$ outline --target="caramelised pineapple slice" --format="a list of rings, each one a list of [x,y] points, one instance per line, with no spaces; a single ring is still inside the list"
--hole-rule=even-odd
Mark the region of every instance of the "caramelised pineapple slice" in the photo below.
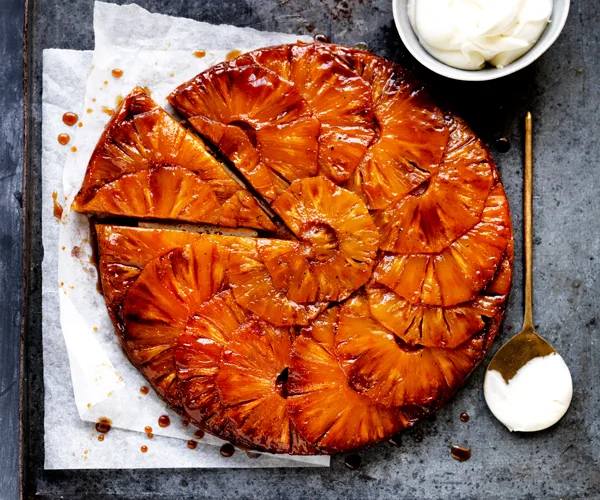
[[[277,175],[265,165],[246,132],[239,127],[232,125],[226,125],[202,116],[190,117],[189,121],[196,130],[218,148],[222,154],[228,158],[245,177],[255,190],[267,200],[273,200],[288,187],[287,181]]]
[[[288,396],[287,385],[290,353],[294,337],[292,330],[288,328],[274,327],[261,320],[253,320],[235,330],[224,348],[216,378],[216,383],[220,400],[226,408],[226,415],[233,425],[236,441],[249,442],[254,448],[277,453],[288,453],[294,451],[293,434],[293,425],[288,414],[286,400]],[[304,451],[309,447],[304,443],[297,443]]]
[[[136,88],[123,101],[107,125],[93,153],[87,168],[82,187],[73,203],[73,209],[81,212],[145,218],[171,219],[225,225],[232,227],[244,226],[262,229],[273,230],[273,225],[255,200],[245,197],[244,219],[240,220],[231,218],[237,212],[229,206],[225,217],[222,217],[223,205],[239,205],[239,192],[246,192],[224,169],[222,165],[209,153],[202,142],[174,120],[147,95],[143,89]]]
[[[374,274],[375,281],[385,285],[410,302],[416,304],[452,306],[473,300],[479,292],[494,276],[503,256],[512,232],[508,203],[502,185],[498,183],[491,191],[485,203],[480,221],[439,253],[423,254],[393,254],[385,255],[376,268]]]
[[[179,386],[175,369],[175,351],[177,338],[183,332],[192,313],[201,305],[225,287],[226,271],[229,252],[209,238],[199,238],[193,243],[185,247],[177,248],[147,264],[125,297],[123,305],[123,328],[121,332],[121,340],[128,357],[148,379],[160,395],[170,403],[178,407],[180,403]]]
[[[262,229],[272,232],[276,232],[277,228],[265,212],[259,206],[255,198],[246,190],[239,190],[226,201],[222,206],[219,224],[226,227],[244,227]]]
[[[408,344],[435,347],[455,348],[483,329],[504,310],[512,282],[513,244],[511,237],[502,261],[495,276],[473,301],[448,307],[414,304],[404,299],[385,287],[371,282],[366,288],[371,314],[383,325]]]
[[[189,319],[183,333],[178,337],[176,351],[177,376],[181,382],[182,403],[186,414],[193,419],[196,424],[225,439],[232,439],[232,434],[225,411],[217,392],[216,379],[223,347],[231,340],[235,331],[250,318],[250,314],[236,303],[230,289],[216,295],[201,305]]]
[[[190,244],[200,236],[196,233],[166,229],[153,229],[99,224],[95,226],[98,249],[98,259],[99,273],[104,297],[111,316],[115,315],[115,308],[121,305],[124,298],[129,289],[137,279],[143,268],[152,260],[174,249]]]
[[[395,67],[381,90],[381,94],[374,108],[374,114],[379,127],[378,137],[359,166],[357,173],[358,178],[353,179],[353,185],[362,189],[370,209],[381,210],[400,199],[426,181],[437,168],[447,143],[449,133],[445,117],[440,109],[435,105],[425,89],[418,85],[402,68]]]
[[[232,61],[232,65],[240,66],[255,63],[268,69],[294,84],[321,125],[319,133],[318,161],[319,173],[338,183],[347,180],[355,170],[365,154],[367,148],[375,136],[375,124],[373,120],[371,90],[366,82],[327,44],[300,44],[272,47],[247,53]]]
[[[237,301],[260,317],[277,325],[304,325],[322,310],[326,301],[342,301],[369,279],[374,264],[378,246],[377,231],[365,205],[356,195],[337,186],[325,178],[316,177],[295,181],[271,206],[300,241],[257,240],[255,252],[232,256],[229,271],[229,279]]]
[[[506,300],[506,296],[490,296],[482,295],[469,302],[449,307],[415,305],[401,298],[395,292],[376,285],[367,289],[371,314],[383,325],[408,344],[429,347],[440,347],[455,348],[480,331],[486,326],[486,321],[496,316],[502,309]]]
[[[285,80],[291,81],[291,72],[290,55],[291,45],[280,45],[258,49],[241,55],[225,64],[237,66],[244,66],[256,64],[266,68],[273,72]]]
[[[444,347],[453,348],[458,346],[486,327],[486,319],[491,319],[500,312],[507,297],[502,296],[480,296],[469,302],[450,307],[414,305],[403,299],[390,290],[375,286],[368,289],[369,305],[371,313],[378,321],[408,344],[429,347]]]
[[[296,179],[315,175],[317,171],[317,141],[320,125],[318,120],[314,118],[307,104],[294,86],[271,71],[258,65],[239,66],[220,65],[206,71],[178,88],[169,96],[169,100],[176,109],[190,119],[190,123],[221,150],[247,178],[252,185],[266,200],[273,201],[282,191],[282,182],[291,182]],[[253,155],[248,149],[255,149]]]
[[[345,375],[340,366],[334,352],[335,332],[338,316],[338,308],[334,307],[325,311],[314,320],[310,326],[303,329],[293,345],[289,367],[288,394],[287,404],[292,420],[302,435],[323,453],[339,453],[382,441],[401,429],[408,426],[413,422],[404,413],[397,409],[388,408],[357,392],[349,385]]]
[[[258,241],[251,251],[233,252],[230,258],[228,268],[228,278],[236,300],[240,305],[273,324],[281,326],[288,325],[305,325],[328,305],[322,302],[300,303],[293,300],[287,295],[286,290],[277,287],[273,276],[264,261],[257,247],[261,242],[270,252],[283,250],[292,255],[300,247],[296,242],[268,240],[264,242]],[[296,275],[295,280],[302,280],[302,275]],[[274,278],[278,278],[276,272]]]
[[[324,44],[300,44],[290,47],[290,78],[309,105],[313,113],[322,124],[319,139],[319,174],[326,176],[337,183],[347,180],[358,166],[375,135],[371,92],[368,84],[353,71]]]
[[[486,336],[485,332],[475,336],[454,349],[448,349],[408,345],[372,317],[367,299],[359,294],[342,305],[336,337],[336,353],[349,382],[354,389],[389,407],[435,403],[441,404],[451,396],[483,358]]]
[[[326,48],[330,47],[341,60],[368,84],[370,88],[373,105],[377,105],[389,78],[394,71],[402,71],[398,65],[377,56],[369,52],[352,48],[336,45],[325,45]]]
[[[161,167],[151,170],[146,170],[124,175],[118,179],[98,189],[92,199],[85,205],[86,211],[97,213],[117,215],[124,215],[139,218],[167,219],[215,224],[219,223],[220,219],[221,206],[213,190],[207,183],[200,180],[198,176],[180,167]]]
[[[474,226],[479,221],[490,190],[497,180],[497,174],[491,158],[481,140],[477,138],[465,122],[456,117],[451,117],[450,138],[441,163],[422,190],[418,190],[400,200],[375,217],[382,239],[382,249],[402,254],[425,253],[439,253],[447,246]]]
[[[302,259],[306,265],[296,268],[286,262],[286,257],[274,247],[262,250],[264,261],[273,274],[279,272],[280,276],[276,286],[288,290],[289,295],[299,301],[339,301],[344,299],[369,279],[378,247],[378,236],[376,228],[364,203],[354,194],[321,177],[296,181],[272,205],[273,209],[297,237],[307,245],[295,251],[290,257],[291,262]],[[293,291],[297,288],[303,288],[297,297]],[[303,285],[297,284],[300,279]]]

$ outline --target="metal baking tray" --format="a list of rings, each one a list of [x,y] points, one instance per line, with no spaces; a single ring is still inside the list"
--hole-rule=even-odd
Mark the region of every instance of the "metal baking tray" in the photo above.
[[[510,434],[488,413],[481,392],[484,365],[480,366],[454,400],[439,412],[435,421],[425,421],[406,433],[399,448],[386,443],[361,453],[363,467],[356,471],[345,469],[343,456],[334,458],[330,469],[220,470],[44,470],[41,285],[41,133],[42,51],[46,48],[93,49],[92,13],[94,0],[28,0],[25,55],[26,120],[25,185],[24,195],[26,288],[22,342],[22,452],[21,461],[23,498],[59,499],[248,498],[434,498],[599,497],[600,415],[600,345],[598,333],[600,274],[598,267],[600,197],[598,193],[600,142],[593,138],[599,127],[600,71],[597,55],[600,48],[596,28],[600,22],[600,11],[595,2],[578,2],[559,41],[534,66],[502,80],[477,84],[454,82],[435,75],[419,66],[405,51],[394,27],[390,0],[137,0],[138,4],[151,11],[206,21],[302,34],[326,34],[332,41],[350,45],[365,44],[374,52],[409,67],[430,87],[441,103],[461,113],[490,147],[500,168],[512,208],[517,257],[521,252],[521,183],[522,118],[527,108],[536,116],[535,231],[535,312],[540,332],[559,349],[573,372],[575,391],[571,409],[558,426],[532,435]],[[488,358],[521,324],[521,263],[517,258],[512,292],[504,325]],[[450,458],[450,442],[470,446],[473,458],[462,464]],[[460,422],[459,415],[465,411],[472,417],[468,423]],[[506,142],[496,140],[506,137],[512,147],[506,152]]]

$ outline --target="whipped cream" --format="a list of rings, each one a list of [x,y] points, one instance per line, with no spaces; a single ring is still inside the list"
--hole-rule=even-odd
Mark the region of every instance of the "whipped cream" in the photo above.
[[[411,24],[423,47],[433,56],[445,64],[461,69],[476,70],[483,68],[486,61],[499,68],[504,67],[520,57],[532,48],[542,34],[548,23],[552,10],[552,0],[408,0],[408,11]]]
[[[502,422],[510,431],[532,432],[546,429],[559,421],[566,412],[570,404],[572,396],[572,381],[570,372],[562,357],[557,353],[553,353],[546,356],[533,358],[520,368],[507,384],[500,372],[493,370],[487,370],[484,385],[484,396],[488,406],[496,418]]]

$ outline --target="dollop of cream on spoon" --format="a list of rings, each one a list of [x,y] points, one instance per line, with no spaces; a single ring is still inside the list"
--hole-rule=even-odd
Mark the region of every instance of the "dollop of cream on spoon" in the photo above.
[[[411,24],[423,47],[433,56],[445,64],[461,69],[474,70],[482,69],[487,62],[499,68],[506,66],[529,51],[541,36],[549,21],[552,10],[552,0],[409,0],[407,8]]]
[[[554,352],[545,356],[533,358],[524,364],[507,382],[499,371],[491,369],[486,372],[484,383],[484,396],[488,406],[496,418],[502,422],[510,431],[531,432],[546,429],[560,420],[566,412],[572,399],[572,380],[570,372],[562,357],[558,353]]]

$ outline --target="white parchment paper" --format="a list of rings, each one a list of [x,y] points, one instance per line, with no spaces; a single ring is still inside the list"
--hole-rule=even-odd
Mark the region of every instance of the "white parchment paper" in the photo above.
[[[95,49],[93,53],[50,49],[44,52],[43,93],[43,238],[44,250],[43,273],[43,314],[45,405],[45,467],[49,469],[85,468],[198,467],[263,467],[328,466],[329,457],[295,457],[262,455],[257,460],[238,450],[232,458],[222,458],[217,450],[223,441],[211,436],[204,437],[195,450],[188,450],[186,442],[192,437],[193,429],[183,427],[181,418],[167,408],[151,390],[147,396],[139,392],[146,380],[127,361],[120,348],[101,295],[96,290],[97,276],[95,267],[90,263],[89,226],[86,217],[69,211],[68,207],[81,184],[88,160],[112,109],[136,85],[147,87],[156,101],[169,109],[164,98],[179,84],[224,58],[232,50],[244,51],[273,44],[293,42],[302,37],[227,26],[215,26],[190,20],[150,13],[135,5],[120,6],[96,2],[94,14]],[[114,427],[100,443],[94,424],[102,417],[110,418]],[[67,127],[61,120],[65,111],[77,112],[82,126]],[[65,210],[60,222],[53,215],[53,191]],[[65,147],[58,144],[57,137],[60,132],[69,134],[72,140]],[[158,417],[165,414],[170,415],[171,425],[165,428],[158,427]],[[143,430],[151,425],[155,438],[149,439]],[[123,71],[122,78],[115,78],[110,71],[117,68]],[[206,57],[198,58],[193,52],[206,51]],[[146,453],[139,451],[142,445],[149,447]]]

